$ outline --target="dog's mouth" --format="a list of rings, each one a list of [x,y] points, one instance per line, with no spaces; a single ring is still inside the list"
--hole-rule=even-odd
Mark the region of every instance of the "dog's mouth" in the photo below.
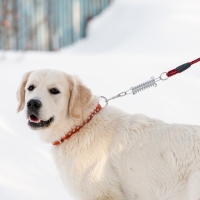
[[[31,114],[29,118],[29,120],[28,125],[31,126],[31,127],[37,129],[35,128],[40,128],[47,127],[51,124],[54,119],[52,116],[49,120],[45,121],[42,120],[37,117],[36,115],[32,114]]]

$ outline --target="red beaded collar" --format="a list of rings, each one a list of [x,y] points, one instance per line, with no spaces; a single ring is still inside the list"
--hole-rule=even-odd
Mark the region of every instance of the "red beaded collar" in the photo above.
[[[68,139],[74,134],[80,130],[84,125],[90,121],[95,114],[99,112],[102,108],[100,104],[99,103],[95,109],[85,121],[79,126],[77,126],[69,132],[63,137],[58,141],[53,142],[53,145],[58,145],[62,143],[67,139]]]

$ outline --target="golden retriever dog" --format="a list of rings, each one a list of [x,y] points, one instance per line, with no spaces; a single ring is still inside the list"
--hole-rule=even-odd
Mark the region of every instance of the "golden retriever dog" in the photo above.
[[[176,124],[170,124],[138,114],[129,114],[111,106],[107,106],[102,108],[99,104],[99,97],[92,94],[90,90],[76,77],[57,70],[46,70],[38,70],[25,74],[18,92],[18,96],[19,104],[18,111],[25,110],[29,127],[38,132],[41,139],[48,143],[52,143],[53,155],[56,164],[61,178],[68,191],[74,199],[83,200],[200,200],[200,126]]]

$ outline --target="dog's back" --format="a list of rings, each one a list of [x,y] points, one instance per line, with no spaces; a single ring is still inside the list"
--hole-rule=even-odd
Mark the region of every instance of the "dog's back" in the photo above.
[[[120,149],[119,153],[115,152],[113,159],[116,164],[115,166],[120,177],[123,188],[126,192],[128,199],[138,199],[136,198],[144,200],[152,199],[159,200],[163,199],[178,200],[199,199],[200,196],[194,198],[194,195],[200,195],[200,189],[199,184],[200,186],[200,144],[200,126],[196,126],[177,124],[173,124],[159,123],[159,121],[150,119],[149,118],[137,116],[141,128],[135,131],[135,121],[133,120],[133,126],[131,127],[130,138],[127,138],[127,143],[120,147],[120,138],[116,143],[117,147],[115,149]],[[191,192],[191,189],[196,187],[198,189]]]

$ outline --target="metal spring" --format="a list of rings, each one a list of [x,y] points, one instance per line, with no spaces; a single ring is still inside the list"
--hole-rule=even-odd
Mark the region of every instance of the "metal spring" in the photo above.
[[[139,92],[148,88],[152,87],[152,86],[156,87],[157,86],[156,81],[154,77],[150,77],[152,78],[150,80],[140,84],[136,86],[130,88],[132,91],[133,95],[134,95]]]

